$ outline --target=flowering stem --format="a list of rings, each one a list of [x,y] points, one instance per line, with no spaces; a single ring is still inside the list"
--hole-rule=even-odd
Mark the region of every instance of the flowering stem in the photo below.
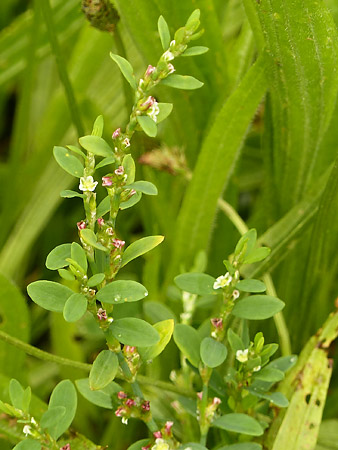
[[[284,317],[282,311],[273,316],[275,324],[279,338],[282,356],[291,355],[291,346],[289,333],[286,325]],[[245,234],[249,229],[245,223],[234,208],[230,204],[223,200],[224,199],[218,198],[218,205],[220,208],[235,226],[241,235]],[[275,288],[271,277],[269,273],[265,273],[262,277],[267,289],[267,293],[273,296],[277,296]]]

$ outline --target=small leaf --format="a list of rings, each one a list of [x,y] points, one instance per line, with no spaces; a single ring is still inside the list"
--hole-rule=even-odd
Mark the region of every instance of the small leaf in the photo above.
[[[163,16],[161,15],[158,20],[158,30],[163,50],[167,50],[169,48],[170,40],[170,33],[168,25]]]
[[[225,447],[221,447],[217,450],[262,450],[262,446],[259,444],[251,442],[246,442],[244,443],[240,443],[229,445],[223,446]]]
[[[194,56],[201,55],[209,51],[209,48],[204,46],[195,46],[193,47],[187,48],[181,56]]]
[[[85,228],[85,229],[80,230],[80,235],[83,240],[89,245],[100,250],[107,252],[108,250],[107,248],[103,246],[100,242],[97,241],[97,238],[94,232],[90,229],[89,228]]]
[[[157,195],[158,191],[156,187],[153,183],[146,181],[137,181],[133,183],[124,187],[126,189],[133,189],[138,192],[141,192],[147,195]]]
[[[63,198],[76,198],[74,197],[84,198],[84,195],[79,193],[79,192],[74,191],[70,190],[64,190],[60,192],[60,196]]]
[[[95,169],[98,169],[114,163],[115,161],[115,157],[111,156],[103,159],[95,166]]]
[[[81,318],[85,314],[87,310],[87,298],[83,294],[79,293],[75,293],[69,297],[65,304],[63,311],[63,315],[64,319],[68,322],[75,322]]]
[[[270,364],[269,362],[269,367],[271,367],[283,371],[281,372],[286,372],[296,364],[297,360],[297,355],[290,355],[281,357],[274,359]]]
[[[169,320],[165,320],[157,323],[153,325],[154,329],[159,333],[160,337],[160,341],[153,346],[148,347],[139,349],[139,353],[144,361],[152,360],[158,356],[165,348],[168,344],[170,340],[173,333],[174,327],[174,320],[170,319]]]
[[[229,327],[227,334],[228,341],[232,350],[235,352],[236,352],[239,350],[244,350],[245,348],[245,346],[241,338],[230,328]]]
[[[31,400],[31,388],[29,385],[24,391],[22,399],[22,410],[25,412],[29,412],[29,408]]]
[[[129,446],[127,450],[142,450],[142,448],[146,447],[146,449],[149,443],[150,445],[150,439],[143,439],[134,443],[130,446]]]
[[[97,299],[102,302],[112,304],[116,304],[128,302],[133,302],[138,301],[142,299],[148,295],[146,288],[141,284],[135,281],[131,280],[117,280],[108,284],[101,289],[97,293]]]
[[[274,383],[280,381],[284,379],[284,372],[280,371],[280,370],[268,367],[264,367],[264,368],[254,374],[254,378],[257,379],[268,382],[272,382]]]
[[[289,403],[285,395],[280,392],[276,392],[270,393],[271,392],[266,392],[259,388],[254,386],[250,387],[248,387],[248,389],[251,394],[257,396],[255,397],[261,398],[267,400],[277,406],[283,408],[288,407]]]
[[[176,324],[174,331],[174,339],[176,344],[185,357],[188,359],[193,366],[198,367],[200,360],[200,347],[201,339],[196,329],[188,325],[184,324]]]
[[[270,248],[266,247],[260,247],[254,250],[247,256],[246,257],[244,261],[245,264],[251,264],[263,260],[270,254],[271,250]]]
[[[178,75],[174,74],[169,76],[161,81],[161,84],[164,85],[179,89],[188,90],[192,90],[200,88],[204,85],[204,83],[191,76]]]
[[[12,450],[41,450],[42,447],[41,446],[40,442],[30,439],[25,439],[17,444]]]
[[[227,356],[227,348],[221,343],[210,337],[205,337],[202,342],[200,349],[200,355],[203,363],[210,368],[214,368],[220,366],[225,360]]]
[[[141,199],[142,197],[142,193],[140,192],[135,192],[137,193],[133,195],[126,201],[121,203],[120,206],[120,210],[124,210],[129,208],[133,206],[138,203]]]
[[[97,217],[101,217],[103,216],[110,211],[110,198],[108,194],[102,201],[101,201],[97,208]]]
[[[16,408],[20,410],[23,410],[23,402],[24,390],[20,382],[15,379],[11,379],[9,385],[9,394],[12,405]]]
[[[171,309],[166,305],[160,302],[154,301],[146,301],[143,306],[144,312],[145,315],[150,322],[154,323],[169,319],[173,319],[175,323],[176,321],[177,323],[177,319],[175,315]]]
[[[244,292],[262,292],[266,291],[266,287],[265,285],[262,281],[253,279],[247,279],[239,281],[236,285],[236,288]]]
[[[77,262],[84,272],[85,273],[87,272],[88,264],[86,254],[82,246],[75,242],[74,241],[71,245],[71,259],[72,259]]]
[[[253,249],[255,245],[257,238],[257,233],[256,229],[250,229],[241,237],[236,246],[235,251],[234,250],[235,255],[239,255],[243,250],[246,245],[245,254],[249,254]]]
[[[84,152],[77,147],[72,145],[67,145],[66,147],[72,151],[73,152],[79,155],[85,159],[85,161],[87,157]]]
[[[135,80],[135,78],[133,74],[133,69],[130,63],[124,58],[118,55],[111,53],[110,52],[110,57],[115,61],[119,68],[121,72],[125,78],[134,90],[138,89],[137,88],[137,84]]]
[[[55,158],[57,162],[65,171],[74,176],[79,178],[83,176],[84,167],[77,157],[71,154],[66,148],[62,147],[54,147],[53,152]]]
[[[229,431],[248,435],[257,436],[261,436],[264,431],[259,422],[250,416],[245,414],[239,413],[230,413],[222,416],[215,420],[212,425],[219,428]]]
[[[123,318],[114,321],[110,326],[110,329],[115,338],[119,340],[122,344],[140,347],[145,347],[152,346],[158,343],[160,339],[160,335],[152,326],[143,320],[135,318]]]
[[[146,115],[141,115],[143,116],[137,116],[137,120],[142,129],[147,135],[151,137],[155,137],[157,134],[157,128],[156,124],[152,118]]]
[[[169,103],[158,103],[159,111],[158,115],[156,116],[157,118],[157,123],[159,123],[166,119],[171,113],[173,108],[173,104]]]
[[[40,306],[50,311],[62,312],[65,304],[67,300],[73,293],[73,291],[67,287],[55,282],[43,280],[39,280],[28,285],[27,290],[28,294],[33,301]]]
[[[105,278],[105,274],[103,273],[98,273],[96,274],[95,274],[91,277],[89,279],[87,283],[88,287],[94,287],[102,283]]]
[[[66,412],[66,408],[63,406],[56,406],[48,409],[42,416],[40,422],[41,427],[46,429],[53,425],[55,423],[59,421],[64,416]]]
[[[102,115],[99,115],[96,119],[94,123],[92,133],[90,133],[94,136],[102,137],[104,125],[104,120]]]
[[[77,396],[75,388],[73,384],[70,380],[63,380],[55,387],[50,397],[48,409],[53,408],[57,406],[63,406],[66,410],[64,416],[52,425],[48,427],[49,434],[56,440],[68,429],[72,422],[74,418],[77,406]]]
[[[98,390],[102,389],[108,385],[115,378],[119,365],[118,359],[116,354],[109,350],[102,350],[96,358],[92,366],[89,376],[89,385],[91,390]]]
[[[122,259],[121,267],[125,266],[128,263],[134,259],[148,252],[160,244],[164,240],[164,236],[149,236],[140,239],[134,242],[127,247],[123,254]]]
[[[126,154],[128,155],[125,155],[122,162],[122,166],[124,167],[124,172],[126,176],[127,174],[127,183],[130,184],[134,182],[135,178],[135,162],[131,154]]]
[[[108,409],[113,409],[112,396],[121,390],[121,387],[117,384],[113,382],[107,385],[104,389],[92,391],[89,386],[89,377],[84,379],[80,379],[75,381],[76,386],[81,395],[89,401],[95,405]]]
[[[213,285],[216,280],[211,276],[207,274],[201,273],[191,272],[176,276],[174,280],[175,284],[181,289],[185,291],[189,292],[193,294],[200,295],[216,294],[217,292],[213,289]]]
[[[253,295],[238,301],[235,305],[231,313],[236,316],[244,319],[255,320],[260,320],[267,319],[271,317],[283,309],[285,305],[282,301],[277,298],[265,295]]]
[[[87,150],[89,152],[94,154],[95,155],[106,157],[111,157],[113,156],[113,152],[111,148],[105,140],[98,136],[88,135],[83,137],[79,138],[79,142],[83,148]]]
[[[71,257],[71,244],[67,243],[68,244],[63,244],[56,247],[48,254],[45,265],[48,269],[52,270],[56,270],[64,267],[69,266],[69,264],[66,260],[66,259]]]

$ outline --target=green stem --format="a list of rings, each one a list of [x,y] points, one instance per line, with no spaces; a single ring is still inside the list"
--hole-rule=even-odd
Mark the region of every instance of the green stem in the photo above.
[[[273,316],[279,338],[282,356],[291,355],[291,346],[289,333],[286,325],[284,317],[282,311]],[[245,234],[248,230],[247,226],[237,212],[230,204],[223,200],[224,199],[218,198],[218,206],[225,214],[235,226],[241,235]],[[262,277],[267,288],[267,293],[272,296],[276,297],[277,296],[275,288],[270,274],[266,273]]]
[[[84,130],[78,105],[76,101],[72,86],[70,82],[66,68],[66,64],[64,60],[58,40],[54,22],[52,9],[49,0],[38,0],[46,25],[49,40],[55,59],[59,74],[59,76],[64,88],[71,116],[79,137],[84,135]]]
[[[203,386],[202,397],[200,412],[200,430],[201,434],[200,439],[200,444],[204,446],[206,445],[207,437],[208,432],[209,428],[205,415],[208,402],[208,384],[205,383]]]

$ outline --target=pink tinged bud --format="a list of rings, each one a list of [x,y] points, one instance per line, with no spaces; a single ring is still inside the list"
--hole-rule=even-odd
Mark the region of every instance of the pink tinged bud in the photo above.
[[[197,392],[197,397],[200,399],[198,400],[202,400],[203,394],[203,392]]]
[[[222,329],[223,327],[223,322],[222,318],[214,318],[210,319],[211,323],[215,328]]]
[[[124,408],[123,407],[119,407],[115,412],[115,415],[118,417],[122,417],[125,412],[126,412]]]
[[[221,399],[217,397],[214,397],[212,402],[213,406],[214,404],[215,406],[220,404],[221,403]]]
[[[136,347],[135,346],[131,346],[127,345],[124,348],[125,352],[128,353],[132,354],[136,351]],[[122,242],[124,242],[123,240]]]
[[[64,446],[59,449],[61,450],[71,450],[71,447],[69,443]]]
[[[141,107],[146,108],[144,109],[149,108],[152,106],[153,106],[156,101],[155,97],[149,96],[145,102],[141,104]]]
[[[113,242],[114,247],[118,249],[120,249],[124,247],[125,243],[125,241],[117,239],[114,239]]]
[[[145,411],[150,411],[150,402],[148,401],[144,401],[141,406],[142,410]]]
[[[119,166],[114,172],[115,174],[119,176],[124,174],[124,168],[123,166]]]
[[[149,450],[151,448],[151,444],[150,444],[146,446],[144,446],[140,449],[142,450]]]
[[[155,438],[155,439],[162,438],[162,434],[161,431],[157,431],[153,433],[153,434]]]
[[[170,434],[171,433],[171,429],[174,423],[171,421],[167,421],[165,424],[165,430],[167,434]]]
[[[81,230],[86,228],[86,226],[87,226],[85,221],[79,221],[81,222],[77,222],[78,231],[79,230]]]
[[[148,65],[145,75],[146,77],[151,75],[155,70],[155,67],[151,66],[153,65]]]
[[[99,319],[100,320],[107,320],[107,315],[106,310],[102,309],[104,308],[99,308],[97,312],[97,316]]]
[[[103,226],[105,222],[103,218],[99,218],[98,220],[97,218],[97,222],[99,226]]]
[[[168,63],[168,68],[169,74],[173,74],[171,73],[175,72],[175,69],[173,65],[174,64]]]
[[[135,401],[132,399],[127,399],[125,403],[126,406],[130,407],[135,406]]]
[[[119,391],[117,395],[118,399],[122,399],[127,398],[127,394],[123,391]]]
[[[135,189],[131,189],[129,195],[132,196],[136,194],[136,190]]]
[[[102,186],[106,187],[107,186],[111,186],[113,183],[112,178],[108,176],[104,176],[103,178],[102,176]]]
[[[127,138],[126,137],[123,141],[123,143],[126,148],[130,146],[130,140]]]
[[[118,128],[113,132],[112,137],[113,139],[117,139],[121,134],[121,128]]]
[[[114,231],[112,227],[110,227],[106,229],[106,233],[111,236],[114,235]]]

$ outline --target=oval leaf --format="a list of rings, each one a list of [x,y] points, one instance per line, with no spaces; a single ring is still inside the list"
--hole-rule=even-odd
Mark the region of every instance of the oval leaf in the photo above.
[[[121,72],[125,78],[134,90],[138,89],[137,88],[137,85],[133,73],[133,69],[130,63],[124,58],[118,55],[111,53],[110,52],[110,56],[115,62],[118,66]]]
[[[235,305],[231,313],[236,316],[244,319],[255,320],[260,320],[267,319],[271,317],[283,309],[285,305],[282,301],[277,298],[265,295],[253,295],[238,301]]]
[[[129,185],[125,186],[125,189],[133,189],[138,192],[141,192],[147,195],[157,195],[158,193],[157,187],[152,183],[151,182],[143,181],[137,181]]]
[[[68,266],[69,264],[66,260],[66,259],[71,257],[71,244],[67,243],[69,244],[63,244],[56,247],[48,254],[45,264],[47,268],[51,270],[55,270]]]
[[[262,281],[253,279],[247,279],[239,281],[236,285],[236,288],[244,292],[262,292],[266,291],[266,287],[265,285]]]
[[[85,398],[90,402],[98,406],[108,409],[113,409],[112,396],[121,390],[121,388],[118,384],[113,382],[109,384],[103,389],[95,391],[91,390],[89,384],[89,378],[81,379],[75,381],[76,386],[81,395]]]
[[[104,120],[102,115],[99,115],[96,119],[93,125],[92,134],[94,136],[102,137],[104,125]]]
[[[156,124],[153,119],[146,115],[141,115],[143,116],[137,116],[137,120],[142,129],[147,135],[151,137],[155,137],[157,134],[157,128]]]
[[[96,170],[102,167],[104,167],[108,165],[113,164],[115,161],[115,157],[111,156],[109,157],[103,158],[95,167]]]
[[[251,442],[244,442],[246,443],[241,443],[229,445],[222,447],[221,447],[217,450],[261,450],[262,448],[262,446],[260,444]]]
[[[157,357],[165,348],[168,344],[170,340],[173,333],[174,327],[174,319],[169,319],[157,323],[153,325],[154,329],[159,332],[160,338],[158,343],[153,346],[148,347],[139,349],[139,353],[144,361],[148,361],[153,359]]]
[[[57,162],[65,171],[74,176],[79,178],[83,176],[84,167],[77,157],[76,157],[69,152],[69,150],[63,147],[54,147],[53,152],[55,158]]]
[[[42,428],[48,428],[58,421],[65,415],[66,411],[65,407],[63,406],[54,406],[56,407],[49,408],[42,416],[40,422],[40,424]]]
[[[111,148],[105,140],[98,136],[90,135],[79,138],[79,142],[83,148],[89,152],[99,156],[107,157],[111,157],[113,156],[113,152]]]
[[[38,441],[30,439],[25,439],[25,440],[18,443],[13,449],[14,450],[41,450],[41,445]]]
[[[75,242],[74,241],[71,245],[71,259],[73,259],[84,271],[86,274],[88,265],[86,254],[82,246]]]
[[[136,192],[136,194],[135,194],[126,201],[121,203],[120,206],[120,210],[124,210],[129,208],[133,206],[138,203],[141,199],[142,197],[142,193],[140,192]]]
[[[245,348],[245,346],[241,338],[230,328],[229,328],[227,332],[227,335],[228,341],[232,350],[235,352],[236,352],[239,350],[244,350]]]
[[[64,190],[60,192],[60,196],[63,198],[73,198],[75,197],[84,198],[84,195],[78,192],[70,190]]]
[[[128,302],[133,302],[138,301],[142,299],[148,295],[146,288],[141,284],[135,281],[131,280],[117,280],[108,284],[98,291],[97,295],[97,299],[102,302],[112,304],[116,304]]]
[[[200,360],[200,347],[201,339],[196,329],[188,325],[184,324],[176,324],[174,331],[174,339],[176,344],[185,357],[188,359],[193,366],[198,367]]]
[[[217,341],[210,337],[205,337],[202,342],[200,349],[200,355],[203,363],[210,368],[214,368],[222,364],[225,360],[227,356],[227,349],[222,343]]]
[[[119,365],[117,355],[113,352],[109,350],[103,350],[96,358],[92,366],[89,376],[89,385],[91,390],[98,390],[102,389],[108,385],[115,378]]]
[[[160,335],[151,325],[144,321],[140,319],[134,318],[123,318],[115,321],[110,325],[110,329],[115,338],[119,340],[122,344],[140,347],[146,347],[154,345],[158,343],[160,339]]]
[[[33,301],[40,306],[50,311],[62,312],[65,304],[67,300],[73,293],[73,291],[67,287],[55,282],[43,280],[39,280],[28,285],[27,290],[28,294]]]
[[[121,267],[125,266],[128,263],[134,259],[148,252],[154,248],[158,245],[164,240],[164,236],[149,236],[140,239],[129,245],[123,253]]]
[[[87,309],[87,298],[83,294],[79,293],[75,293],[69,297],[65,304],[63,311],[63,315],[64,319],[68,322],[74,322],[78,320],[86,313]]]
[[[158,20],[158,30],[163,50],[167,50],[169,46],[170,42],[170,33],[168,25],[166,21],[162,15],[161,15]]]
[[[257,420],[245,414],[239,413],[230,413],[232,414],[227,414],[220,417],[213,422],[213,426],[229,431],[248,435],[257,436],[262,435],[264,431],[262,427]]]
[[[217,292],[213,289],[213,285],[216,280],[211,276],[207,274],[191,272],[192,273],[187,273],[176,276],[174,280],[176,285],[181,289],[190,293],[200,295],[216,294]]]
[[[94,287],[98,285],[103,282],[105,278],[105,274],[103,273],[98,273],[89,278],[88,283],[87,281],[87,286],[90,287]]]
[[[15,379],[11,379],[9,385],[9,394],[11,402],[14,407],[18,409],[23,410],[23,404],[24,390],[20,382]]]
[[[127,450],[142,450],[142,448],[147,447],[147,445],[151,443],[150,439],[143,439],[134,443],[130,446],[129,446]]]
[[[77,397],[76,390],[73,384],[70,380],[63,380],[55,387],[51,395],[48,408],[49,409],[59,406],[63,406],[66,410],[65,414],[58,421],[53,423],[53,425],[49,426],[48,430],[51,436],[56,440],[68,429],[72,422],[74,418],[77,406]]]
[[[269,367],[264,367],[264,368],[254,374],[254,378],[257,379],[264,381],[271,382],[275,383],[284,379],[284,372],[281,371],[277,369]]]
[[[89,245],[100,250],[107,252],[108,250],[107,248],[103,246],[100,242],[97,241],[97,238],[95,234],[91,229],[87,228],[80,230],[80,235],[83,240]]]
[[[157,123],[159,123],[166,119],[171,113],[173,108],[173,104],[169,103],[158,103],[159,112],[157,116]]]
[[[261,247],[256,249],[255,249],[245,258],[244,263],[247,264],[251,264],[263,260],[270,254],[271,250],[270,248],[266,247]]]
[[[175,88],[180,89],[188,90],[192,90],[200,88],[204,85],[204,83],[191,76],[187,76],[174,74],[169,76],[161,81],[161,84]]]
[[[134,182],[135,178],[135,173],[136,169],[135,166],[135,162],[131,154],[126,154],[128,155],[125,155],[122,162],[122,166],[124,167],[124,172],[126,176],[127,174],[127,183],[130,184]]]
[[[195,56],[204,54],[209,51],[209,48],[204,46],[193,46],[195,47],[191,47],[185,50],[183,54],[181,56],[187,57],[188,56]]]

